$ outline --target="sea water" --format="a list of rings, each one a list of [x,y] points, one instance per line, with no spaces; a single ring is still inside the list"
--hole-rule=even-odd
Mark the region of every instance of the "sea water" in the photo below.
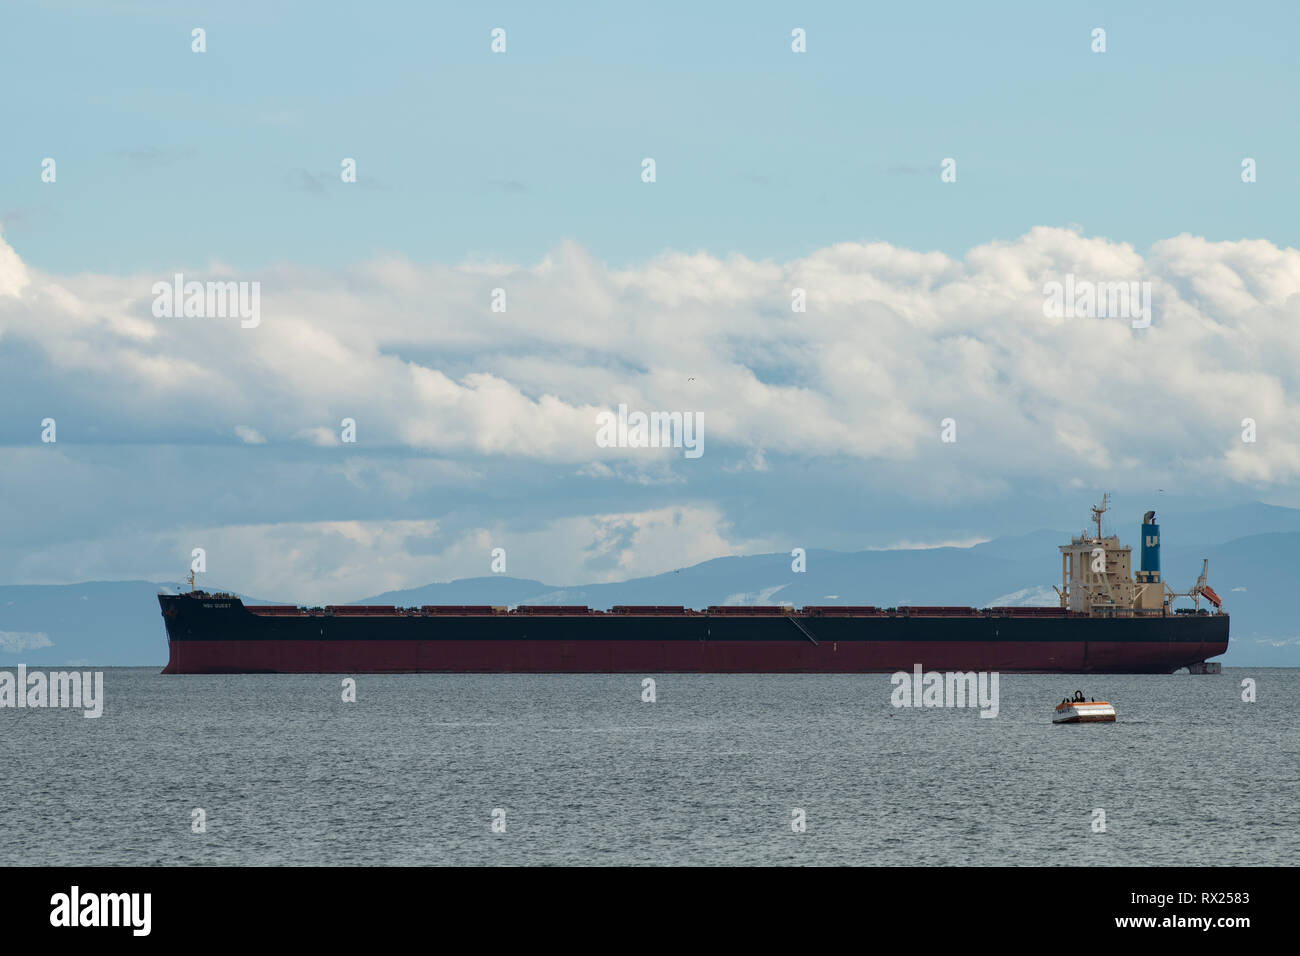
[[[162,676],[156,668],[104,668],[103,715],[96,720],[70,709],[0,709],[0,864],[746,864],[1025,865],[1293,864],[1300,856],[1300,669],[1227,669],[1219,676],[1000,675],[997,717],[982,719],[977,708],[895,708],[889,675],[355,675],[355,702],[345,702],[344,675]],[[1116,705],[1114,724],[1053,725],[1052,707],[1077,689]]]

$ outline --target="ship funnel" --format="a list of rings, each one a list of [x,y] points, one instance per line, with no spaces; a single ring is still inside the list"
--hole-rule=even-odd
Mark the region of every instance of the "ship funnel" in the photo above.
[[[1140,569],[1138,576],[1138,583],[1157,583],[1161,581],[1160,572],[1159,525],[1155,523],[1155,511],[1147,511],[1144,516],[1141,528],[1141,535]]]

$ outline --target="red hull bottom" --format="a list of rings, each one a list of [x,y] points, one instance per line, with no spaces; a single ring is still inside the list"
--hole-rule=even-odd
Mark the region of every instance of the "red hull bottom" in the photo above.
[[[281,673],[887,673],[911,669],[918,663],[928,670],[1045,673],[1168,673],[1224,652],[1219,644],[1155,642],[908,642],[862,641],[814,644],[806,641],[721,642],[717,641],[589,641],[571,642],[515,640],[485,641],[419,640],[237,641],[169,641],[170,655],[164,674]]]

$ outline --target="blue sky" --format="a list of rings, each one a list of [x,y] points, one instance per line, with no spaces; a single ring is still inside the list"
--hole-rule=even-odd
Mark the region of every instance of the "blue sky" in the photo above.
[[[1300,178],[1295,4],[1253,3],[1247,13],[1222,3],[780,4],[494,4],[374,3],[361,10],[310,3],[19,3],[7,5],[0,57],[11,90],[0,170],[4,232],[32,265],[58,272],[156,270],[217,260],[244,269],[282,262],[333,267],[396,251],[416,261],[537,260],[564,238],[580,242],[600,260],[622,265],[671,248],[784,260],[839,241],[875,240],[956,255],[992,239],[1013,239],[1035,225],[1070,225],[1144,248],[1186,230],[1215,240],[1257,237],[1297,246],[1295,184]],[[1242,156],[1258,160],[1259,181],[1246,189],[1238,177]],[[649,189],[638,178],[643,156],[656,158],[659,182]],[[958,183],[940,184],[937,167],[946,156],[958,159]],[[59,162],[57,186],[41,183],[38,164],[47,155]],[[358,160],[357,189],[338,181],[342,157]],[[507,29],[507,54],[489,53],[489,30]],[[191,27],[207,29],[208,53],[190,53]],[[790,30],[807,29],[808,53],[790,53]],[[1091,53],[1091,30],[1107,29],[1107,53]]]
[[[178,577],[195,545],[209,549],[215,582],[258,594],[326,601],[484,573],[492,547],[510,546],[510,573],[565,584],[657,573],[727,553],[957,543],[1078,524],[1104,488],[1141,511],[1160,493],[1192,510],[1257,500],[1300,507],[1300,240],[1295,4],[1171,4],[568,4],[66,3],[10,3],[0,37],[0,74],[7,83],[0,185],[0,583]],[[160,319],[151,312],[151,286],[177,273],[261,283],[263,322],[254,330],[220,319]],[[1143,333],[1118,320],[1045,320],[1042,285],[1065,276],[1153,284],[1157,320]],[[594,415],[618,405],[703,414],[706,452],[699,460],[593,443]],[[342,419],[358,421],[358,443],[338,441]],[[791,289],[806,289],[809,312],[791,314]],[[507,29],[507,53],[490,53],[492,28]],[[790,52],[792,28],[807,30],[807,54]],[[488,308],[496,287],[510,292],[507,314]],[[39,441],[44,418],[58,420],[58,443]],[[940,443],[940,422],[952,416],[960,440]],[[1258,182],[1241,182],[1242,157],[1256,159]],[[193,27],[206,29],[207,53],[190,52]],[[340,181],[343,158],[357,160],[358,182]],[[944,158],[957,159],[957,182],[939,181]],[[657,182],[641,182],[642,158],[656,159]],[[1091,52],[1093,28],[1106,29],[1107,52]],[[57,182],[41,182],[43,158],[56,159]],[[1245,418],[1259,422],[1258,442],[1242,443]]]

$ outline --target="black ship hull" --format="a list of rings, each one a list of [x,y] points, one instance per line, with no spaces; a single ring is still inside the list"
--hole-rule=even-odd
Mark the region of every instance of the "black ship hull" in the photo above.
[[[358,611],[342,609],[248,608],[237,598],[197,594],[159,595],[169,641],[169,662],[163,673],[376,673],[425,672],[532,673],[861,673],[909,671],[917,664],[928,670],[1045,673],[1165,673],[1199,664],[1227,650],[1229,618],[1226,614],[1164,614],[1106,617],[996,609],[957,615],[929,616],[908,611],[860,614],[803,612],[748,614],[696,612],[642,614],[609,612],[539,613],[485,609],[471,613],[447,613],[448,609]]]

